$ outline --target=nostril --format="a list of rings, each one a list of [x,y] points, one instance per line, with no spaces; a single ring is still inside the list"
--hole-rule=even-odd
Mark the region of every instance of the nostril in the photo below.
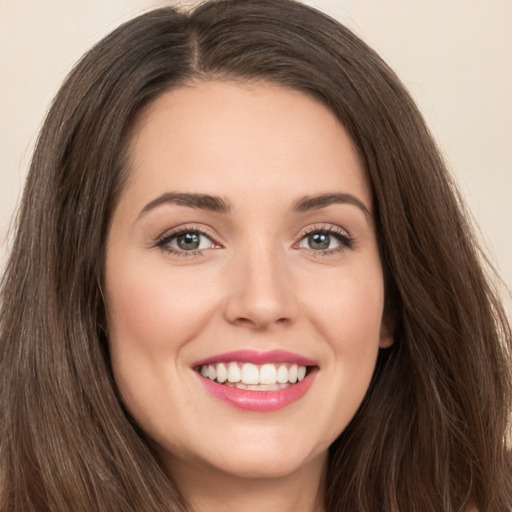
[[[266,318],[262,316],[253,315],[252,317],[239,317],[235,319],[233,323],[236,325],[243,326],[258,330],[262,330],[267,328],[273,325],[285,326],[292,323],[291,319],[286,317],[282,317],[275,319],[270,318]]]
[[[282,283],[265,272],[258,273],[254,271],[228,289],[224,306],[224,316],[232,324],[260,329],[275,325],[283,326],[293,322],[292,321],[298,313],[295,301],[292,295],[289,283]]]

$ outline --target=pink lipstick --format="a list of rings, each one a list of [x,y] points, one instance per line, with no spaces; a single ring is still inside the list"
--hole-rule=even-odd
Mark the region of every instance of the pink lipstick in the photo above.
[[[223,362],[236,361],[247,362],[255,364],[276,363],[294,363],[306,366],[316,366],[316,362],[312,360],[291,352],[282,350],[275,350],[264,352],[260,352],[252,350],[239,350],[216,355],[208,358],[203,359],[194,363],[193,366],[196,367],[203,365],[212,364],[219,362]]]
[[[310,388],[318,371],[318,367],[314,361],[294,353],[280,350],[265,352],[244,350],[220,354],[194,362],[193,367],[202,383],[210,394],[236,408],[251,411],[274,411],[285,407],[295,402],[304,396]]]

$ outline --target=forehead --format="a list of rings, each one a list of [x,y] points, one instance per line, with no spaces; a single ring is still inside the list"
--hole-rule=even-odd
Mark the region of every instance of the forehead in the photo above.
[[[236,195],[253,195],[258,191],[267,194],[271,191],[283,197],[295,189],[298,195],[321,193],[348,188],[370,204],[369,187],[357,152],[350,137],[331,111],[317,101],[300,92],[273,84],[257,82],[249,83],[213,81],[193,83],[164,93],[142,112],[134,126],[129,147],[129,171],[128,188],[148,197],[166,191],[190,191],[225,196],[230,190]]]

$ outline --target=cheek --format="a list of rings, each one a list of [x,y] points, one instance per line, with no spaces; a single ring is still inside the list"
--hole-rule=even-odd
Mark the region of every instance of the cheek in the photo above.
[[[113,255],[107,260],[105,290],[107,309],[107,325],[111,363],[114,377],[126,407],[141,427],[156,437],[162,428],[160,423],[171,424],[172,420],[165,415],[171,412],[159,414],[154,413],[161,410],[161,405],[170,399],[165,390],[178,389],[183,372],[180,362],[182,351],[189,340],[193,339],[201,329],[208,314],[207,303],[211,303],[211,297],[197,292],[198,279],[175,272],[170,275],[168,266],[158,262],[142,263],[140,259],[125,257],[122,265],[108,263],[121,261]],[[187,403],[182,403],[180,395],[171,395],[176,408],[185,410]]]
[[[372,378],[379,349],[383,308],[384,292],[381,273],[374,272],[366,274],[362,273],[347,274],[343,279],[332,279],[326,282],[322,293],[311,294],[309,303],[316,329],[327,343],[328,354],[324,361],[326,382],[324,384],[326,391],[323,405],[325,416],[329,418],[329,438],[334,439],[341,433],[354,416],[365,396]]]
[[[378,347],[381,329],[384,299],[384,293],[382,275],[377,272],[366,275],[355,272],[342,278],[328,280],[320,293],[310,293],[309,303],[318,329],[330,343],[333,350],[343,353],[344,357],[355,358],[364,357],[368,349],[373,353]]]
[[[140,264],[118,269],[113,266],[107,274],[109,278],[106,284],[106,296],[108,308],[108,326],[111,337],[122,341],[124,346],[131,344],[138,345],[141,350],[161,351],[174,350],[184,341],[193,337],[195,332],[200,328],[201,320],[212,299],[205,293],[198,292],[199,286],[198,277],[192,277],[186,272],[169,274],[168,267],[153,263],[149,265]]]

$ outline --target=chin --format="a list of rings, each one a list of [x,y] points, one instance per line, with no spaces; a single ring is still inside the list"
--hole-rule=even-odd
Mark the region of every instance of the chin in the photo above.
[[[194,471],[206,472],[212,478],[221,477],[235,477],[250,480],[273,479],[282,479],[293,475],[300,471],[307,471],[313,466],[323,466],[327,460],[328,446],[312,450],[299,442],[287,443],[280,439],[263,439],[261,436],[253,442],[241,442],[239,438],[227,444],[205,447],[193,453],[189,451],[183,451],[175,446],[162,455],[166,466],[170,468],[172,474],[176,473],[178,477],[183,468],[189,467]]]
[[[281,454],[278,456],[270,456],[267,454],[253,454],[243,453],[239,459],[224,465],[221,469],[225,472],[242,478],[253,479],[281,479],[290,476],[306,467],[313,461],[308,458],[298,457],[294,454]]]

